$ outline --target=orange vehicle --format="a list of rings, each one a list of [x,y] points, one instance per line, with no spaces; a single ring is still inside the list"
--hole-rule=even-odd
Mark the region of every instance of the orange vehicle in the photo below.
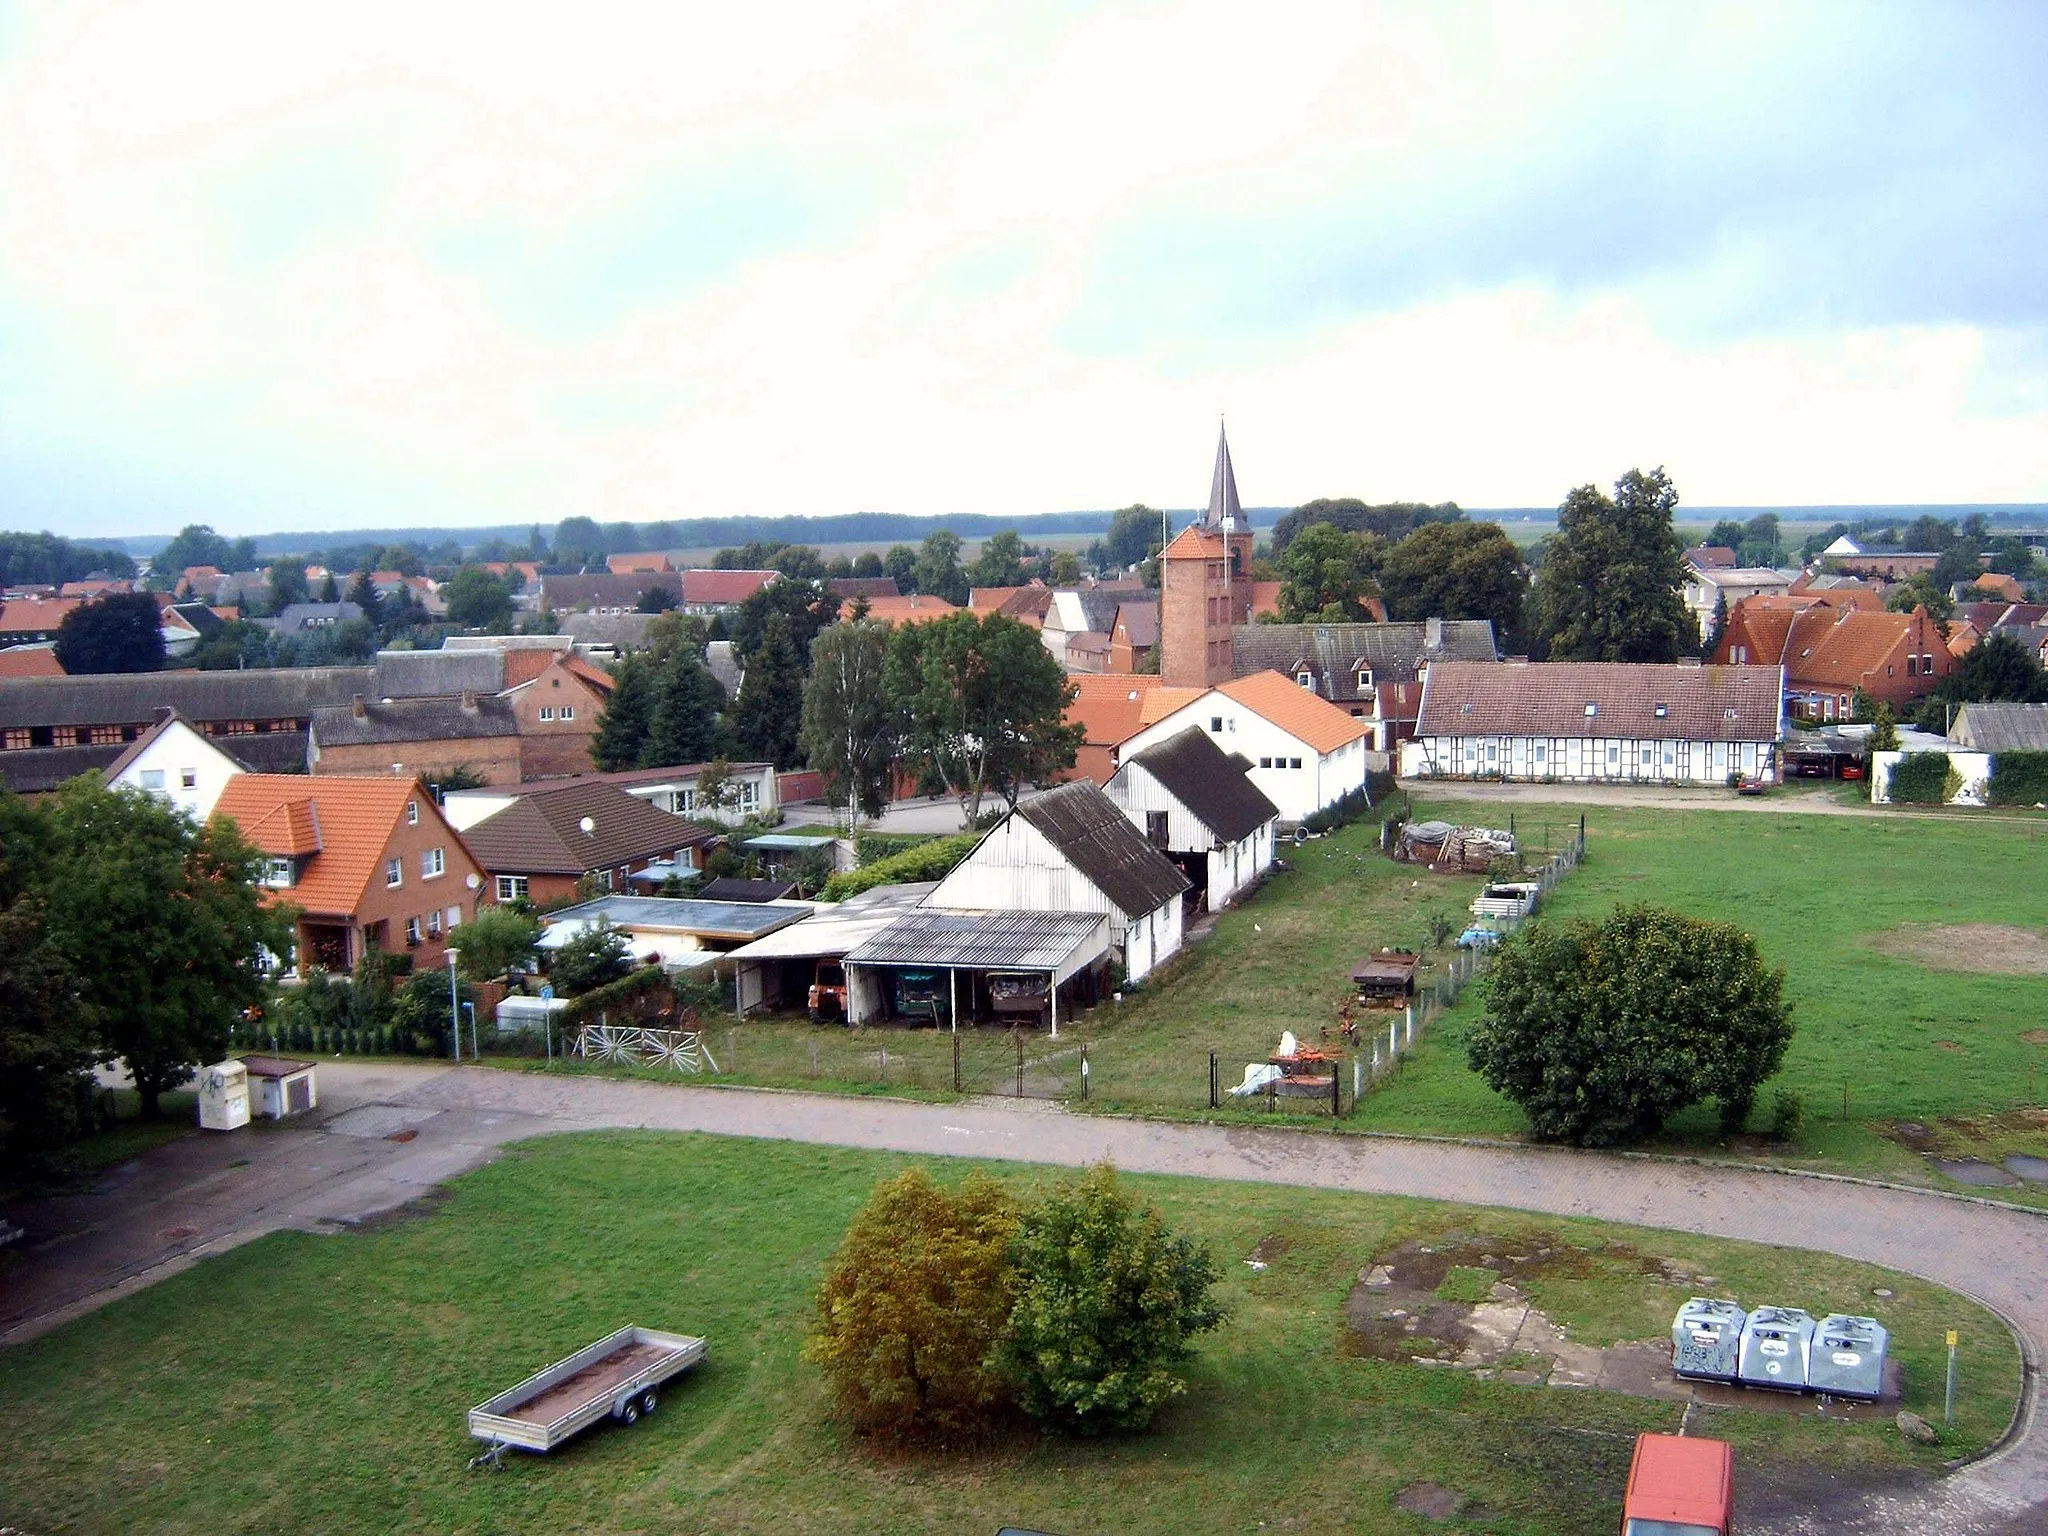
[[[1724,1441],[1692,1437],[1642,1433],[1637,1440],[1624,1502],[1621,1536],[1728,1536],[1732,1529],[1732,1447]]]

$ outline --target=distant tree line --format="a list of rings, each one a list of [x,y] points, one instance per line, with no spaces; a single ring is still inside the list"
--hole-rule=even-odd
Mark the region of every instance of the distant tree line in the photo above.
[[[40,585],[56,586],[97,575],[120,579],[131,578],[137,569],[134,560],[122,551],[79,544],[49,533],[0,532],[0,587]]]

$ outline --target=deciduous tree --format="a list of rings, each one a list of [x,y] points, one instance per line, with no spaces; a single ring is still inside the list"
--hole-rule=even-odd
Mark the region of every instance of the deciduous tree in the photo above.
[[[1155,1208],[1137,1208],[1119,1188],[1114,1169],[1105,1162],[1058,1186],[1024,1216],[1011,1250],[1019,1287],[997,1355],[1022,1407],[1034,1416],[1075,1433],[1143,1430],[1161,1405],[1186,1390],[1180,1367],[1192,1357],[1191,1338],[1218,1325],[1225,1314],[1212,1295],[1217,1272],[1209,1253],[1186,1236],[1171,1232]]]
[[[145,672],[160,669],[165,657],[161,611],[154,596],[145,592],[112,593],[78,605],[62,618],[55,640],[56,661],[71,675]]]
[[[272,615],[279,614],[286,606],[310,600],[304,562],[296,557],[286,557],[273,562],[268,570],[268,607]]]
[[[513,616],[512,593],[506,583],[482,566],[463,566],[449,579],[444,594],[448,619],[453,624],[490,633],[509,633]]]
[[[1383,539],[1371,534],[1347,532],[1330,523],[1314,523],[1293,540],[1279,560],[1282,583],[1278,604],[1282,622],[1355,622],[1368,617],[1360,599],[1379,594],[1375,579],[1385,547]]]
[[[915,570],[916,591],[938,596],[957,605],[965,605],[969,596],[969,584],[960,564],[961,538],[949,530],[941,529],[927,536],[919,549]]]
[[[1525,927],[1501,946],[1486,984],[1486,1012],[1466,1044],[1468,1061],[1489,1086],[1525,1109],[1539,1137],[1590,1146],[1610,1145],[1651,1135],[1678,1110],[1711,1097],[1717,1101],[1725,1129],[1740,1130],[1762,1083],[1778,1070],[1794,1030],[1783,994],[1785,972],[1766,966],[1752,937],[1738,927],[1647,905],[1619,908],[1603,921],[1546,919]]]
[[[1520,553],[1498,523],[1464,522],[1425,523],[1386,552],[1378,579],[1390,619],[1411,621],[1431,618],[1492,621],[1498,641],[1505,642],[1520,631],[1526,584]]]
[[[516,966],[530,967],[542,926],[532,914],[509,905],[481,905],[471,922],[464,924],[451,942],[459,951],[458,967],[464,976],[475,981],[493,980]]]
[[[1558,535],[1547,544],[1534,589],[1540,631],[1554,660],[1670,662],[1698,646],[1698,629],[1682,598],[1682,550],[1671,520],[1679,495],[1661,468],[1647,474],[1633,469],[1617,481],[1612,499],[1590,484],[1573,490],[1559,509]]]
[[[809,765],[823,777],[827,803],[846,806],[849,823],[881,814],[902,726],[886,688],[888,628],[878,623],[855,621],[833,625],[813,641],[811,674],[804,692],[801,740]]]
[[[607,921],[601,921],[577,934],[553,951],[549,965],[549,976],[557,992],[564,997],[574,997],[622,978],[632,970],[633,962],[629,943],[625,935]]]

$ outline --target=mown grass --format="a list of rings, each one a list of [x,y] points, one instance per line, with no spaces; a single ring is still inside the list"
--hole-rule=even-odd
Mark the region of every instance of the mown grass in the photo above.
[[[1215,1251],[1231,1320],[1202,1342],[1186,1396],[1144,1436],[1084,1443],[1023,1437],[964,1457],[878,1452],[842,1434],[799,1351],[819,1270],[871,1185],[908,1161],[891,1155],[693,1136],[609,1132],[528,1143],[454,1184],[431,1216],[334,1237],[282,1233],[213,1259],[39,1341],[0,1353],[0,1417],[10,1428],[0,1471],[0,1518],[31,1528],[105,1532],[990,1531],[1007,1521],[1063,1532],[1416,1531],[1435,1528],[1392,1508],[1401,1488],[1425,1479],[1466,1494],[1480,1512],[1458,1528],[1521,1536],[1611,1531],[1634,1433],[1677,1427],[1678,1407],[1593,1391],[1527,1388],[1340,1354],[1343,1300],[1371,1257],[1420,1232],[1548,1233],[1592,1251],[1667,1255],[1712,1273],[1735,1295],[1796,1300],[1816,1311],[1896,1289],[1881,1309],[1905,1367],[1906,1406],[1939,1416],[1941,1328],[1963,1328],[1965,1389],[1953,1438],[1937,1451],[1909,1449],[1887,1423],[1833,1424],[1803,1413],[1717,1414],[1711,1428],[1741,1445],[1743,1474],[1923,1469],[1994,1439],[2007,1423],[2019,1378],[2010,1339],[1990,1315],[1939,1288],[1842,1260],[1716,1241],[1397,1200],[1149,1176],[1128,1182]],[[466,1473],[465,1409],[541,1365],[628,1321],[704,1334],[712,1357],[636,1430],[601,1427],[552,1457],[515,1459],[502,1474]],[[1662,1331],[1681,1292],[1621,1261],[1597,1284],[1558,1283],[1540,1299],[1585,1343]],[[997,1166],[1026,1188],[1053,1175]],[[1257,1274],[1238,1261],[1257,1245],[1270,1267]]]

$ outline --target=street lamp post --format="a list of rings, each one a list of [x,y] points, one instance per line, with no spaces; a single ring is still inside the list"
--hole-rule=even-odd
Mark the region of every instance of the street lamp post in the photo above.
[[[451,1044],[453,1059],[460,1062],[460,1022],[457,966],[460,950],[451,946],[445,950],[448,968],[450,985]]]

